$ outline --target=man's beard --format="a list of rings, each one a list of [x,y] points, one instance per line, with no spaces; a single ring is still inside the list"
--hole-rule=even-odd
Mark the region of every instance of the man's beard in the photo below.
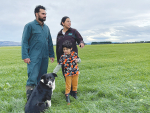
[[[46,20],[46,16],[45,18],[40,18],[40,17],[39,15],[38,20],[42,22]]]

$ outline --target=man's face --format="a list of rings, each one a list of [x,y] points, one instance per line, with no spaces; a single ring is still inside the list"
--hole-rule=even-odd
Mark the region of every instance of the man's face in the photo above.
[[[46,11],[43,9],[39,9],[41,10],[37,13],[36,14],[37,19],[42,22],[46,20]]]

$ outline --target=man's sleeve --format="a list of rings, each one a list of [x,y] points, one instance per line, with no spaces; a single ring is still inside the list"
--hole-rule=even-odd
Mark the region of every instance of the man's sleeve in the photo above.
[[[50,32],[50,29],[49,32],[48,43],[49,51],[49,55],[50,59],[51,57],[54,58],[54,55],[53,44]]]
[[[28,41],[31,35],[31,29],[30,25],[26,24],[28,25],[25,25],[22,37],[22,59],[30,58],[29,57],[28,53],[29,47],[29,42]]]
[[[75,36],[78,44],[83,43],[84,43],[82,36],[80,34],[76,29],[75,31]]]

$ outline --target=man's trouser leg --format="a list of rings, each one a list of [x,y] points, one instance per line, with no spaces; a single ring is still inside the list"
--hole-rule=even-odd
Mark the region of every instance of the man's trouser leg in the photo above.
[[[28,100],[33,90],[33,89],[37,84],[37,78],[38,76],[41,63],[41,61],[39,58],[36,62],[32,61],[31,60],[30,64],[27,64],[28,72],[28,79],[26,85],[26,92],[27,100]]]
[[[37,80],[39,73],[41,65],[41,59],[38,59],[38,60],[34,62],[35,61],[31,61],[30,64],[27,64],[28,70],[28,78],[26,86],[36,86],[37,84]]]
[[[47,73],[48,63],[49,59],[47,58],[43,58],[41,62],[40,70],[38,75],[37,82],[38,84],[40,82],[41,78],[42,75]]]

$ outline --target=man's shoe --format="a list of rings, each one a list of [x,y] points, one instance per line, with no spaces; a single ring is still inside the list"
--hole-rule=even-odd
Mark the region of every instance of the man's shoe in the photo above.
[[[30,97],[33,90],[27,90],[26,93],[27,101],[28,101]]]
[[[34,86],[26,86],[26,93],[27,101],[28,101],[31,94],[34,88]]]

